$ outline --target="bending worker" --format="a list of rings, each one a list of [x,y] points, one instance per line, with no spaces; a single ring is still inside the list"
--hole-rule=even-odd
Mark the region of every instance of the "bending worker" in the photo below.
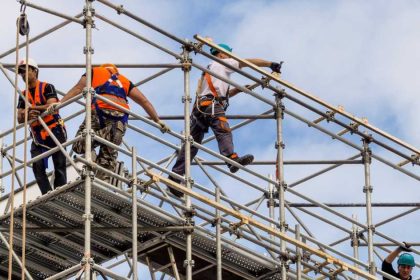
[[[102,96],[128,110],[129,110],[128,97],[141,106],[148,114],[152,120],[159,124],[162,133],[168,132],[170,129],[164,122],[160,120],[153,106],[143,94],[133,83],[120,73],[117,67],[112,64],[104,64],[99,67],[92,68],[92,86],[98,95]],[[107,140],[116,145],[121,145],[126,129],[129,115],[122,110],[97,98],[92,97],[92,112],[91,116],[92,128],[96,135]],[[99,146],[99,152],[96,158],[96,163],[107,170],[114,171],[118,154],[116,150],[104,144],[94,141],[92,144],[92,150]],[[86,73],[84,74],[79,81],[62,99],[61,103],[77,95],[84,90],[87,85]],[[85,151],[84,137],[73,145],[73,151],[82,155]],[[109,182],[110,176],[102,172],[98,171],[96,177],[102,180]],[[79,128],[76,137],[85,131],[85,122],[83,122]],[[51,106],[50,110],[54,110],[60,103]]]
[[[32,158],[42,154],[48,150],[57,146],[48,133],[37,119],[39,115],[43,112],[52,104],[58,102],[57,94],[54,86],[46,82],[40,82],[38,79],[39,69],[37,64],[33,59],[29,58],[27,63],[25,59],[19,62],[18,71],[24,81],[28,80],[28,84],[29,94],[26,89],[23,94],[28,101],[29,105],[27,109],[25,101],[21,96],[19,97],[17,118],[19,123],[24,123],[25,119],[25,107],[28,112],[28,120],[33,121],[30,125],[31,133],[33,140],[30,151]],[[45,123],[60,143],[66,142],[66,133],[63,121],[56,110],[52,110],[50,113],[42,118]],[[46,171],[48,167],[48,157],[33,163],[33,170],[36,181],[43,195],[52,189]],[[54,188],[67,184],[66,169],[66,158],[60,150],[51,155],[54,166]]]
[[[229,91],[229,84],[206,73],[203,73],[197,88],[197,99],[191,115],[192,120],[191,125],[191,135],[196,143],[201,143],[206,132],[208,132],[209,127],[213,130],[218,144],[220,153],[229,158],[244,166],[250,164],[254,159],[253,155],[248,154],[240,157],[234,150],[232,135],[225,113],[228,106],[228,99],[241,91],[235,88]],[[207,67],[211,71],[227,79],[235,71],[213,60]],[[224,62],[236,68],[242,68],[248,66],[231,58],[226,54],[220,52],[214,48],[210,49],[211,54],[220,59]],[[183,176],[185,173],[185,154],[183,146],[178,154],[177,160],[172,169],[173,172]],[[245,59],[249,62],[261,67],[269,67],[276,72],[280,72],[280,64],[259,59]],[[191,146],[191,161],[195,157],[198,151],[197,147]],[[233,173],[238,172],[238,167],[228,164],[229,171]],[[219,47],[231,52],[232,48],[225,44],[218,44]],[[174,189],[168,188],[174,195],[181,197],[182,193]],[[169,176],[171,180],[180,183],[180,180]]]
[[[397,262],[398,266],[398,272],[395,271],[392,266],[392,263],[398,255],[402,252],[411,252],[411,245],[407,243],[403,242],[404,246],[400,246],[388,255],[384,260],[382,264],[382,271],[387,273],[399,279],[408,280],[412,279],[411,273],[413,268],[415,265],[414,257],[408,253],[404,253],[400,255]],[[385,280],[388,280],[387,276],[382,278]]]

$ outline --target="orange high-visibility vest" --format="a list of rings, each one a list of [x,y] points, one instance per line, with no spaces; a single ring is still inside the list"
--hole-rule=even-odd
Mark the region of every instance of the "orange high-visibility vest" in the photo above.
[[[48,104],[44,94],[45,88],[47,84],[46,82],[41,82],[37,79],[35,89],[34,96],[27,94],[27,90],[23,91],[24,96],[28,99],[28,101],[33,107]],[[39,121],[35,121],[30,124],[33,133],[37,140],[45,140],[49,135],[47,131],[43,127]],[[42,118],[50,130],[51,130],[61,123],[58,121],[62,118],[58,115],[58,110],[51,114],[47,115]]]
[[[130,81],[124,76],[118,73],[114,73],[107,68],[103,67],[94,67],[93,72],[92,87],[95,89],[96,93],[101,95],[121,106],[129,110],[129,107],[127,99],[130,87]],[[121,111],[121,110],[98,99],[95,99],[92,103],[92,109],[96,109],[96,105],[100,109],[105,109]]]

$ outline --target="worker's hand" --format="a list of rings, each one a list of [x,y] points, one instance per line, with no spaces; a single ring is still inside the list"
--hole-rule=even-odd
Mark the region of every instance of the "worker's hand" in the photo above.
[[[274,72],[281,73],[281,68],[282,62],[278,63],[276,62],[272,62],[270,66],[270,69]]]
[[[410,248],[411,246],[412,245],[406,242],[401,242],[405,245],[404,246],[400,245],[402,246],[399,246],[399,249],[402,251],[407,252],[411,252],[412,250]]]
[[[57,107],[61,105],[61,102],[54,102],[56,103],[51,103],[47,109],[46,108],[46,113],[49,114],[53,114],[57,109]]]
[[[171,130],[169,126],[161,120],[160,120],[156,123],[158,123],[160,127],[160,131],[163,133],[169,132]]]
[[[37,119],[40,114],[40,111],[36,110],[29,110],[28,115],[28,120],[33,120]]]

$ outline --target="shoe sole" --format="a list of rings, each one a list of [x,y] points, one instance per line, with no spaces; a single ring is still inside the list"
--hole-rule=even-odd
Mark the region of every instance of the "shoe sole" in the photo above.
[[[167,190],[168,188],[169,192],[176,196],[176,197],[181,198],[184,196],[184,193],[177,190],[168,185],[167,186]],[[169,175],[168,179],[171,180],[176,183],[179,184],[182,182],[170,176]]]
[[[240,159],[237,163],[243,165],[241,166],[245,166],[248,165],[252,163],[254,159],[254,156],[250,155],[249,156],[245,156]],[[235,166],[232,166],[229,168],[231,173],[236,173],[239,169],[239,168]]]

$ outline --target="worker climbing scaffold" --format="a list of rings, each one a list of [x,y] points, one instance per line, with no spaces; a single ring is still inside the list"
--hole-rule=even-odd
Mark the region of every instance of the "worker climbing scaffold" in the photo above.
[[[158,116],[153,106],[146,97],[133,83],[120,73],[117,67],[113,64],[108,63],[92,69],[92,86],[97,94],[123,107],[124,109],[129,110],[128,97],[141,106],[148,114],[160,127],[162,133],[168,132],[170,129]],[[92,113],[91,115],[92,129],[97,135],[110,142],[119,146],[122,142],[127,127],[128,119],[128,113],[114,106],[96,98],[92,98]],[[118,155],[117,151],[113,148],[95,141],[92,146],[92,150],[99,146],[99,152],[95,160],[98,165],[112,172],[115,171],[117,157]],[[84,74],[73,88],[71,88],[61,101],[63,103],[82,92],[86,87],[86,74]],[[79,154],[85,154],[85,138],[83,137],[73,145],[73,151]],[[96,177],[108,182],[110,181],[110,176],[106,173],[98,171]],[[86,130],[84,121],[75,135],[85,135]],[[61,103],[57,102],[50,105],[47,112],[54,112]]]
[[[229,105],[229,99],[242,91],[236,88],[230,89],[229,84],[208,74],[203,72],[197,87],[197,95],[194,107],[191,116],[191,135],[196,143],[201,143],[209,128],[213,130],[218,144],[220,153],[225,156],[241,165],[247,165],[253,162],[254,156],[250,154],[242,156],[238,156],[234,149],[232,133],[227,119],[225,114],[226,110]],[[234,70],[216,61],[212,61],[207,67],[207,69],[227,79],[229,79]],[[242,68],[248,65],[239,62],[214,48],[210,49],[211,54],[234,68]],[[183,146],[179,152],[177,159],[172,169],[173,172],[182,176],[185,174],[185,147]],[[268,67],[273,71],[279,73],[281,64],[260,59],[253,58],[245,60],[261,67]],[[191,146],[191,161],[197,155],[198,148]],[[231,173],[237,172],[239,168],[228,163],[228,167]],[[233,49],[226,44],[217,45],[230,53]],[[180,197],[184,194],[174,189],[169,187],[169,190],[176,196]],[[182,181],[169,175],[168,178],[178,183]]]

